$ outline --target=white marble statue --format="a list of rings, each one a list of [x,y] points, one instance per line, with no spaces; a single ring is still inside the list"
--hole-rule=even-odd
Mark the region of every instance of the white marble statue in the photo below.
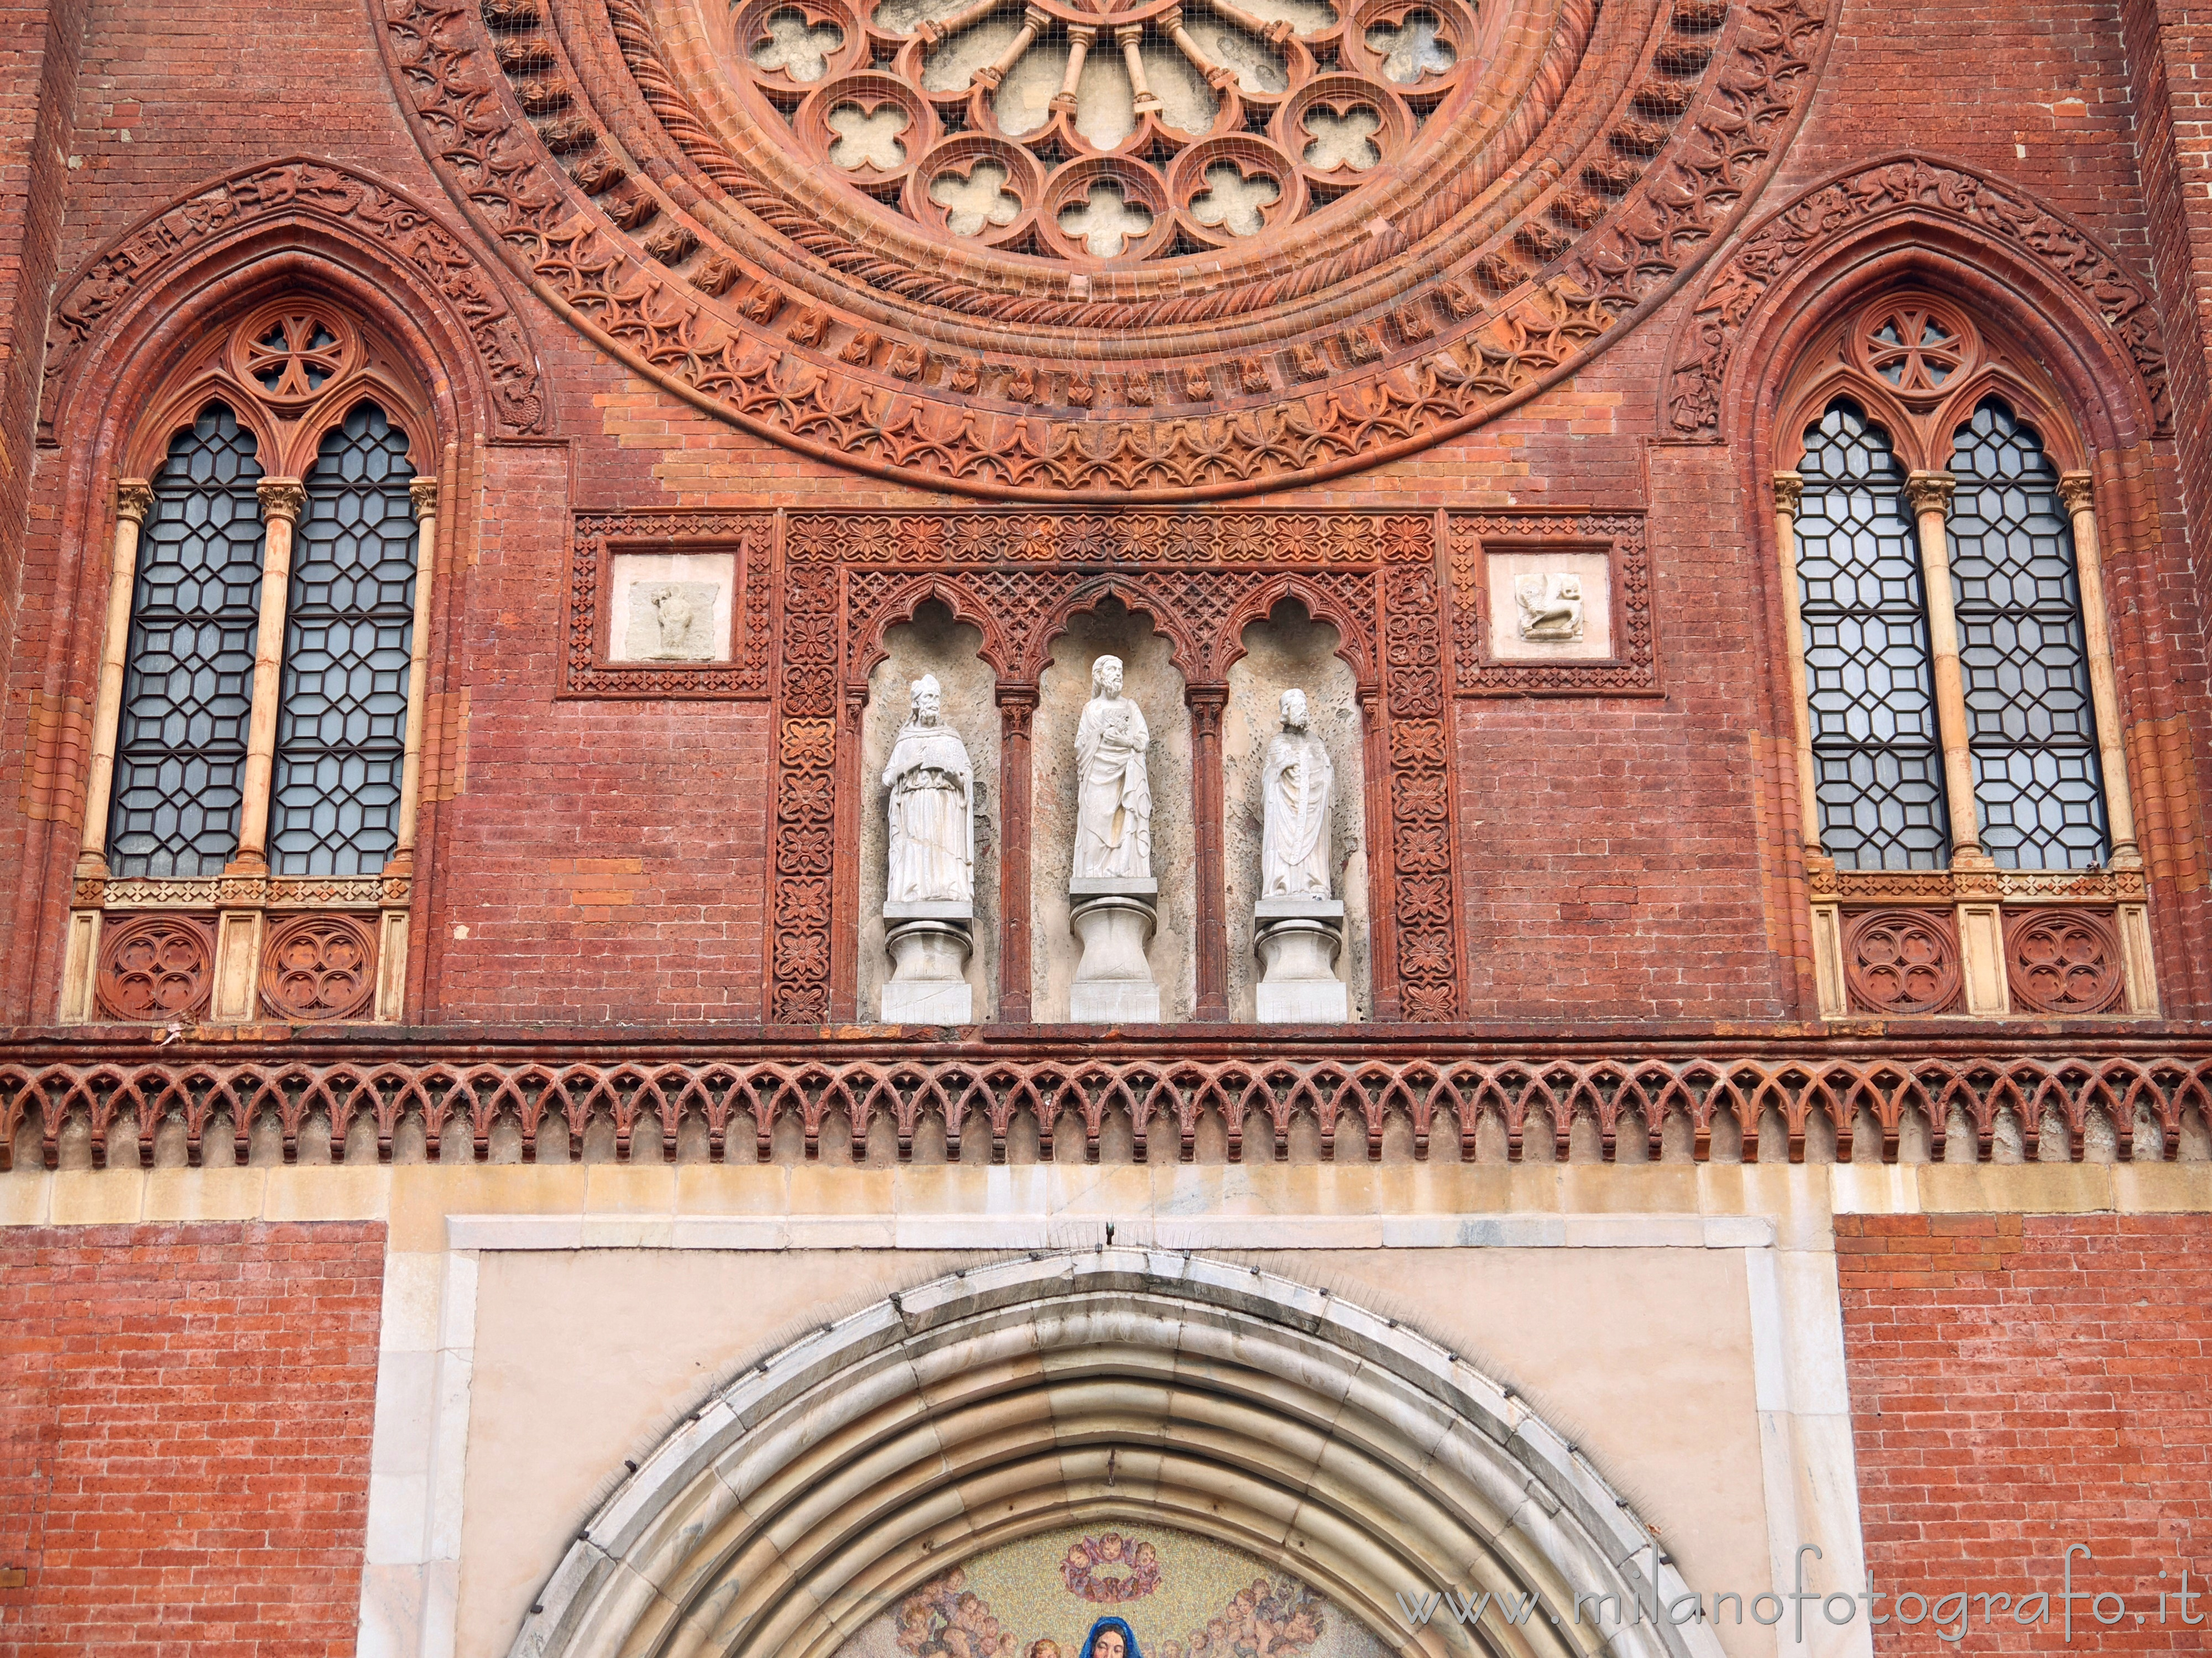
[[[882,779],[890,792],[887,902],[944,902],[973,903],[973,768],[961,737],[941,720],[941,686],[933,675],[913,683],[911,715],[898,733]]]
[[[1285,689],[1280,700],[1282,728],[1268,745],[1262,770],[1264,806],[1261,897],[1329,896],[1330,823],[1334,780],[1333,764],[1322,741],[1310,732],[1307,699],[1303,689]]]
[[[1073,872],[1075,878],[1139,879],[1151,877],[1151,799],[1147,774],[1148,727],[1136,704],[1122,695],[1123,671],[1120,659],[1109,655],[1097,658],[1092,671],[1092,695],[1081,716],[1076,739],[1079,793]]]

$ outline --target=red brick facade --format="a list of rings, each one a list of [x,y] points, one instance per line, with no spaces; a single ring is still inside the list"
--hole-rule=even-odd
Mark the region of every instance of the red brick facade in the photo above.
[[[2075,1606],[2075,1645],[2106,1652],[2200,1653],[2212,1616],[2212,1418],[2202,1385],[2212,1360],[2212,1224],[2201,1215],[1838,1217],[1835,1223],[1864,1535],[1876,1587],[1938,1598],[1960,1589],[2022,1598],[2047,1591],[2056,1621],[2063,1549],[2084,1543],[2094,1558],[2075,1562],[2076,1588],[2123,1597],[2124,1607],[2085,1601]],[[2060,1649],[2059,1623],[2022,1628],[1998,1601],[1994,1621],[1975,1600],[1969,1650],[2028,1653]],[[1931,1620],[1909,1631],[1893,1624],[1876,1643],[1880,1653],[1946,1652]],[[2186,1567],[2202,1625],[2187,1627],[2179,1594]],[[2157,1617],[2160,1590],[2170,1593],[2163,1626]]]
[[[0,1547],[0,1645],[14,1655],[218,1653],[245,1658],[331,1658],[353,1653],[360,1590],[383,1273],[382,1224],[205,1224],[0,1231],[0,1511],[8,1516]]]

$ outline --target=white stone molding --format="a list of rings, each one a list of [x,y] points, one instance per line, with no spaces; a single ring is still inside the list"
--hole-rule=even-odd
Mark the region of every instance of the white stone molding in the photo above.
[[[895,1597],[970,1552],[1060,1519],[1091,1520],[1141,1506],[1161,1520],[1237,1546],[1298,1572],[1408,1655],[1517,1651],[1531,1658],[1576,1658],[1595,1632],[1537,1620],[1516,1630],[1406,1629],[1393,1594],[1415,1582],[1539,1593],[1563,1611],[1575,1589],[1634,1597],[1656,1560],[1662,1602],[1690,1591],[1624,1497],[1521,1400],[1425,1338],[1328,1292],[1225,1262],[1128,1248],[984,1266],[895,1297],[804,1338],[711,1397],[624,1480],[568,1550],[510,1649],[512,1658],[611,1658],[626,1653],[823,1658]],[[1721,1658],[1711,1629],[1644,1622],[1613,1631],[1605,1649],[1620,1658]]]

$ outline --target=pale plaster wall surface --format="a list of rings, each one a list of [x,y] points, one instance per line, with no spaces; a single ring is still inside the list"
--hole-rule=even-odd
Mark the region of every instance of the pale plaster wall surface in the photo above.
[[[1254,906],[1259,891],[1264,823],[1263,766],[1267,748],[1280,728],[1279,697],[1286,689],[1304,689],[1309,701],[1309,730],[1323,742],[1334,770],[1330,866],[1333,895],[1346,902],[1346,940],[1336,969],[1347,985],[1353,1020],[1367,1017],[1371,998],[1370,938],[1364,828],[1364,726],[1352,666],[1334,653],[1340,640],[1334,626],[1310,618],[1296,601],[1285,601],[1268,619],[1248,625],[1242,637],[1247,652],[1229,671],[1230,694],[1222,724],[1228,1003],[1232,1021],[1251,1022],[1256,1016]]]
[[[857,993],[860,1017],[871,1023],[879,1013],[882,983],[890,976],[882,910],[887,882],[888,791],[880,780],[900,728],[909,716],[911,683],[927,673],[935,675],[942,689],[942,719],[960,734],[976,781],[975,918],[967,975],[979,1023],[995,1016],[1000,898],[999,859],[1000,724],[995,700],[995,674],[978,653],[982,639],[978,629],[955,621],[945,606],[932,600],[920,608],[913,622],[891,628],[884,638],[889,654],[870,674],[868,703],[862,715],[860,888]]]
[[[1171,659],[1170,643],[1142,613],[1133,616],[1110,599],[1095,611],[1079,614],[1053,645],[1032,726],[1033,1012],[1038,1023],[1065,1023],[1080,948],[1070,928],[1068,899],[1077,811],[1075,738],[1084,707],[1090,699],[1092,665],[1100,655],[1118,655],[1124,664],[1124,691],[1141,710],[1151,738],[1149,783],[1152,802],[1152,865],[1159,885],[1157,927],[1147,952],[1166,1023],[1188,1020],[1194,1006],[1195,835],[1191,796],[1192,744],[1183,678]]]

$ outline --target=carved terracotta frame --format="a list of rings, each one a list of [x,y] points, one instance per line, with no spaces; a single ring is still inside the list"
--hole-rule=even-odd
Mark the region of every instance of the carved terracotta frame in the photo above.
[[[981,510],[944,513],[827,513],[790,515],[785,525],[775,802],[764,1017],[771,1024],[815,1023],[856,1017],[859,722],[887,629],[933,598],[982,633],[981,653],[998,676],[1002,776],[1000,1019],[1024,1022],[1030,1008],[1030,725],[1051,641],[1074,616],[1112,598],[1147,616],[1169,641],[1192,714],[1194,815],[1197,834],[1197,1019],[1227,1018],[1219,724],[1244,626],[1289,596],[1336,628],[1365,711],[1367,821],[1377,1018],[1446,1022],[1458,1017],[1461,953],[1437,515],[1325,512],[1039,514]]]
[[[629,700],[765,700],[769,694],[776,637],[775,608],[780,514],[765,511],[671,514],[579,513],[574,522],[562,690],[563,699]],[[726,554],[732,558],[734,584],[728,659],[686,664],[618,663],[610,659],[613,568],[617,555],[653,552]]]
[[[1448,539],[1455,693],[1462,696],[1662,696],[1656,665],[1652,592],[1644,514],[1641,511],[1574,512],[1503,510],[1449,515]],[[1607,659],[1558,661],[1497,659],[1489,649],[1492,597],[1488,589],[1488,555],[1495,551],[1595,554],[1608,559],[1613,655]]]

